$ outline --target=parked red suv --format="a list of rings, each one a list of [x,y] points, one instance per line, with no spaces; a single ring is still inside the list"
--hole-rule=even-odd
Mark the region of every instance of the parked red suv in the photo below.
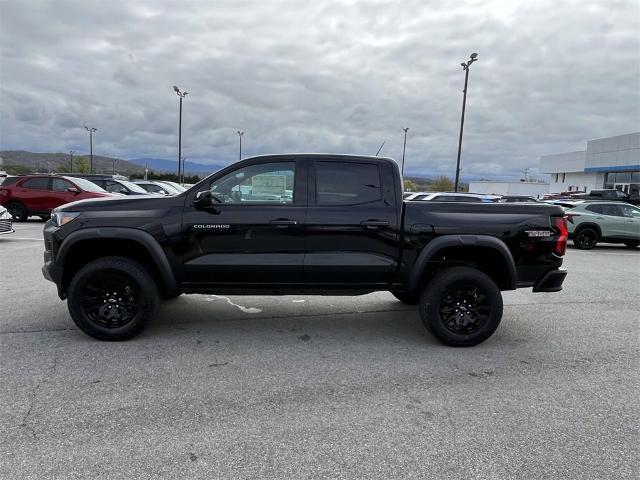
[[[29,216],[35,215],[45,219],[50,216],[52,209],[64,204],[83,199],[114,196],[90,181],[79,178],[73,178],[56,175],[26,175],[17,177],[8,177],[0,186],[0,205],[4,205],[16,221],[26,221]]]

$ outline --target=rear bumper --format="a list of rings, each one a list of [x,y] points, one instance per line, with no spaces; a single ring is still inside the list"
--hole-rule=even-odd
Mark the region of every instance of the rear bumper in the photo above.
[[[549,271],[539,280],[534,284],[533,288],[533,292],[557,292],[562,290],[562,285],[567,274],[566,270],[562,268],[557,269]]]

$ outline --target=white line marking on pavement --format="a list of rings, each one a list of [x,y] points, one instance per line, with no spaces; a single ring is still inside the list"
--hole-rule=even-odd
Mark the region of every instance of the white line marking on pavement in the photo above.
[[[292,303],[302,303],[306,301],[303,299],[295,299],[297,300],[292,300]]]
[[[254,307],[245,307],[234,303],[227,297],[219,295],[209,295],[209,297],[213,297],[222,299],[226,300],[229,304],[236,307],[242,311],[242,312],[247,313],[253,314],[262,312],[262,310]],[[213,301],[213,298],[208,298],[207,301]]]
[[[39,242],[44,240],[41,238],[35,238],[17,237],[6,237],[8,238],[3,238],[3,240],[22,240],[33,241],[37,241]]]

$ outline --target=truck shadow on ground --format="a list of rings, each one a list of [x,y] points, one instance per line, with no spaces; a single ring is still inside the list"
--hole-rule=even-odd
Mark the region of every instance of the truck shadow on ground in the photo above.
[[[316,297],[311,300],[307,296],[304,304],[298,299],[287,297],[230,297],[199,295],[184,295],[175,299],[163,302],[147,330],[147,334],[152,336],[170,334],[167,330],[174,331],[191,332],[206,336],[212,335],[233,336],[241,334],[254,341],[274,335],[293,334],[298,341],[307,342],[320,337],[346,341],[366,337],[371,340],[375,338],[385,341],[392,338],[403,343],[438,343],[425,329],[420,320],[417,307],[406,306],[396,301],[376,301],[364,309],[361,303],[351,309],[347,307],[348,297],[341,297],[337,305],[323,297]]]

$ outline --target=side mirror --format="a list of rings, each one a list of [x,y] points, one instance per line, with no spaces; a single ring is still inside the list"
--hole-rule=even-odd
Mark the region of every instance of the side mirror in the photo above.
[[[211,192],[208,190],[203,191],[197,192],[195,197],[192,203],[195,208],[201,210],[213,209],[213,204]]]
[[[66,190],[69,192],[75,194],[79,194],[80,192],[80,190],[78,188],[74,187],[70,187]]]

